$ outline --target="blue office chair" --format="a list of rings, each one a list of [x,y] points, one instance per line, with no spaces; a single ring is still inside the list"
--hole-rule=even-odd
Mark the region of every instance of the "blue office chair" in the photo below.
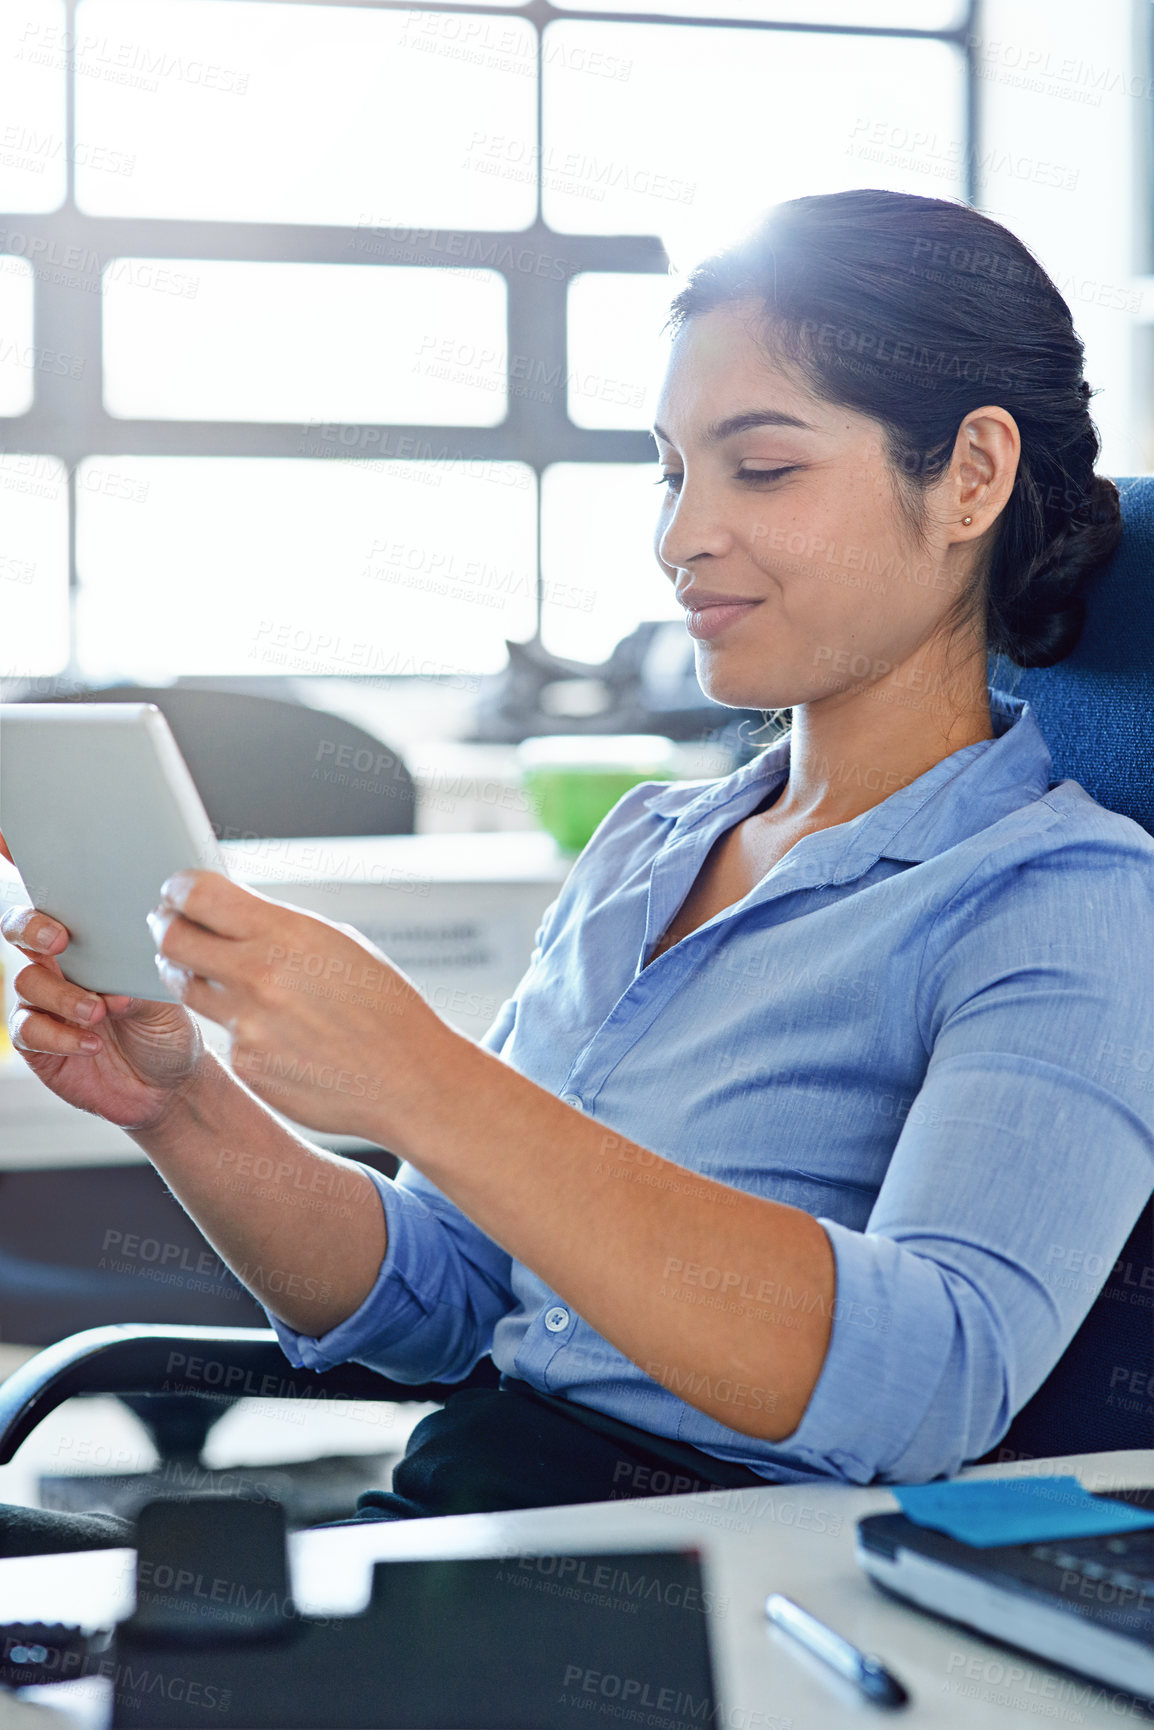
[[[1053,755],[1053,780],[1074,779],[1103,806],[1131,818],[1154,835],[1154,478],[1120,479],[1124,531],[1117,553],[1092,582],[1083,634],[1073,654],[1050,668],[1022,670],[995,656],[990,659],[990,684],[1029,701]],[[1149,1201],[1076,1337],[1043,1385],[1017,1415],[1000,1445],[985,1458],[995,1460],[1154,1446],[1154,1203]],[[1147,1049],[1154,1047],[1154,1030],[1148,1030]],[[1154,1089],[1154,1067],[1147,1078]]]
[[[1124,533],[1118,553],[1094,582],[1084,634],[1074,654],[1052,668],[1025,671],[992,657],[989,678],[996,687],[1028,698],[1053,753],[1055,781],[1074,778],[1102,804],[1154,830],[1154,478],[1122,482]],[[0,1386],[0,1463],[6,1463],[40,1420],[69,1396],[96,1393],[219,1393],[258,1392],[264,1397],[436,1400],[454,1390],[438,1383],[402,1386],[357,1365],[339,1366],[323,1375],[290,1369],[270,1329],[176,1329],[157,1326],[95,1328],[46,1349]],[[1154,1446],[1154,1210],[1149,1202],[1075,1339],[1040,1389],[1016,1416],[1001,1444],[984,1458],[991,1461]],[[497,1378],[491,1360],[483,1359],[464,1385],[492,1385]]]

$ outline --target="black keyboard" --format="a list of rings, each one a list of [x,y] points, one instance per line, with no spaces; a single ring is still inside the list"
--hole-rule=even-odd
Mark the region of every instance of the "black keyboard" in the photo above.
[[[1102,1681],[1139,1702],[1141,1717],[1154,1703],[1154,1528],[1021,1545],[969,1546],[930,1528],[918,1526],[901,1514],[870,1515],[858,1523],[857,1558],[877,1583],[924,1608],[1068,1670]],[[1154,1488],[1113,1492],[1108,1499],[1127,1502],[1147,1510],[1154,1506]]]
[[[1109,1584],[1127,1592],[1134,1592],[1154,1598],[1154,1531],[1148,1530],[1104,1538],[1093,1538],[1032,1546],[1029,1551],[1031,1557],[1067,1575],[1075,1575],[1088,1582]]]

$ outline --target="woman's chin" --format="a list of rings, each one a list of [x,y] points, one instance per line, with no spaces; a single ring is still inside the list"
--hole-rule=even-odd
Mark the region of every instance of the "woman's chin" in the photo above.
[[[797,699],[786,687],[770,688],[765,680],[750,675],[742,676],[737,669],[726,669],[716,665],[702,664],[704,658],[699,658],[697,670],[699,684],[706,697],[719,704],[735,709],[754,709],[770,711],[791,706]]]

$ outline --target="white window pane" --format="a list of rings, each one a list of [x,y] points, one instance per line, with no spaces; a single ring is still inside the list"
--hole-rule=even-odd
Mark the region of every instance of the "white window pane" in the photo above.
[[[536,143],[536,34],[522,17],[266,3],[262,0],[81,0],[78,17],[76,193],[82,210],[100,214],[348,225],[522,228],[534,220],[534,179],[493,172],[477,141],[499,134],[529,160]],[[131,159],[131,173],[96,172],[97,149]]]
[[[3,522],[3,537],[0,543],[0,677],[54,674],[62,669],[68,660],[68,489],[66,467],[54,456],[0,453],[0,518]]]
[[[964,16],[964,0],[869,0],[868,6],[861,0],[626,0],[554,0],[560,9],[603,12],[655,13],[670,16],[702,16],[716,18],[835,24],[918,29],[946,29],[958,24]]]
[[[36,353],[33,340],[33,278],[30,265],[24,260],[9,254],[0,254],[0,416],[14,416],[26,413],[33,404]]]
[[[622,429],[651,427],[670,346],[670,334],[662,334],[676,286],[667,275],[589,272],[573,277],[568,289],[568,414],[581,427]]]
[[[964,147],[962,56],[944,43],[652,25],[555,23],[546,31],[543,181],[545,220],[557,229],[581,233],[654,233],[662,236],[678,270],[731,234],[748,228],[762,210],[786,198],[854,187],[881,187],[942,197],[962,196]],[[582,65],[595,50],[629,64],[627,79],[592,78]]]
[[[65,81],[68,47],[63,0],[4,0],[0,7],[0,210],[18,213],[55,211],[65,198],[67,179],[65,124]]]
[[[504,639],[531,635],[535,608],[535,497],[532,473],[524,464],[457,461],[419,462],[124,458],[81,464],[77,477],[78,659],[87,676],[150,679],[195,674],[473,675],[505,664]]]
[[[550,653],[596,663],[607,657],[617,642],[644,620],[684,618],[683,611],[673,598],[673,586],[657,563],[652,545],[660,504],[657,464],[559,464],[547,467],[542,478],[542,641]]]
[[[504,278],[490,271],[122,258],[111,261],[103,276],[104,398],[108,412],[121,417],[254,421],[411,422],[452,425],[495,425],[506,415],[506,294]]]

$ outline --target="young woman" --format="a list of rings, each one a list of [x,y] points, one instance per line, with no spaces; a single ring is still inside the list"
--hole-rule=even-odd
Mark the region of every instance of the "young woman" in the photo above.
[[[718,782],[636,787],[608,815],[545,916],[526,976],[479,1046],[447,1027],[387,959],[358,935],[204,872],[172,879],[152,920],[160,968],[186,1005],[230,1030],[231,1068],[206,1053],[186,1008],[85,994],[59,973],[67,932],[30,908],[8,915],[4,932],[26,952],[12,1037],[26,1062],[62,1097],[128,1128],[222,1256],[265,1304],[292,1361],[320,1369],[352,1358],[406,1381],[459,1380],[490,1351],[504,1385],[459,1393],[415,1431],[390,1493],[368,1498],[366,1516],[397,1517],[763,1481],[910,1481],[954,1472],[992,1447],[1065,1349],[1102,1282],[1051,1278],[1055,1243],[1109,1269],[1149,1193],[1154,1167],[1153,1099],[1102,1055],[1154,1021],[1154,840],[1068,781],[1051,786],[1051,758],[1027,703],[987,685],[989,647],[1028,667],[1060,661],[1079,639],[1084,583],[1117,545],[1118,493],[1093,471],[1098,449],[1070,310],[1023,244],[991,219],[944,201],[864,190],[779,205],[747,240],[699,267],[674,303],[674,339],[655,429],[662,469],[656,558],[685,609],[703,690],[723,704],[790,710],[789,734]],[[403,1156],[397,1182],[324,1152],[283,1128],[262,1102],[313,1128],[353,1133]]]

